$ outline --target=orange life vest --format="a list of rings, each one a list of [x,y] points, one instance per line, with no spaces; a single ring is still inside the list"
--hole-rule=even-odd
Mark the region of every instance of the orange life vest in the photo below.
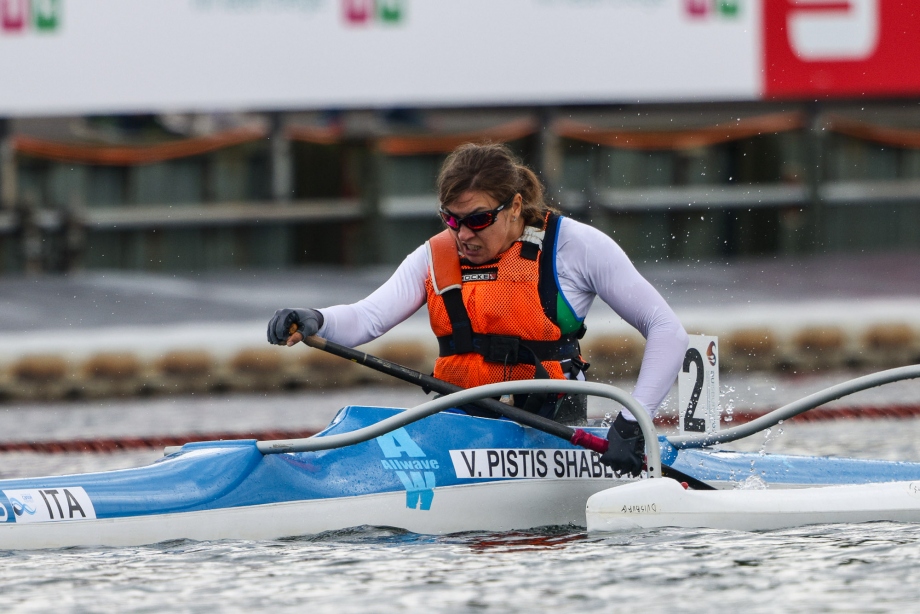
[[[560,379],[573,368],[587,368],[581,360],[578,341],[584,333],[584,327],[562,295],[555,276],[555,250],[559,216],[548,214],[542,230],[529,226],[521,238],[495,260],[478,265],[460,259],[454,238],[448,229],[428,240],[430,268],[426,282],[428,310],[431,326],[438,339],[440,352],[434,368],[434,376],[465,388],[502,381],[548,377]]]

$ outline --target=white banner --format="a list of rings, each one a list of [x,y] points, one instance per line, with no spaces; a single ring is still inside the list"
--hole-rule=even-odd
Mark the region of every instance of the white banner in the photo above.
[[[191,110],[327,108],[459,105],[639,102],[759,98],[761,91],[760,0],[193,0],[0,0],[0,115],[24,115]]]

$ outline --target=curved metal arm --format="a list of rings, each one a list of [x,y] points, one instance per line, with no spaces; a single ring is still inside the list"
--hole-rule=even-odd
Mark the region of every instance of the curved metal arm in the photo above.
[[[287,440],[261,441],[255,445],[264,454],[327,450],[364,442],[443,410],[473,402],[480,399],[508,394],[517,394],[547,392],[586,394],[611,399],[625,406],[636,418],[645,437],[646,446],[648,477],[661,477],[660,449],[657,443],[657,432],[646,409],[624,390],[605,384],[562,380],[520,380],[491,384],[461,391],[432,400],[367,427],[338,435]]]
[[[786,405],[745,424],[709,435],[686,435],[669,437],[668,441],[676,448],[698,448],[737,440],[778,424],[781,420],[785,420],[826,403],[863,390],[898,381],[920,377],[920,365],[912,365],[879,372],[853,379],[818,392]]]

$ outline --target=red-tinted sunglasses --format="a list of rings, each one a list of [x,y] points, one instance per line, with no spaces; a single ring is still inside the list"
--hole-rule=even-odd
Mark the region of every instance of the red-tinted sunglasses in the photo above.
[[[471,231],[480,231],[492,225],[496,222],[499,212],[508,206],[512,202],[514,197],[513,197],[495,209],[491,210],[473,213],[462,218],[459,217],[442,207],[439,211],[441,217],[445,224],[452,230],[459,231],[461,225],[466,225]]]

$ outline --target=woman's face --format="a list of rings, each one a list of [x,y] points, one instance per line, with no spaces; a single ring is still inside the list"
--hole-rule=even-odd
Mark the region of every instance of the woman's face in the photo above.
[[[481,264],[492,260],[511,247],[523,232],[524,222],[521,215],[522,199],[518,193],[507,207],[499,211],[495,223],[479,231],[472,231],[463,223],[458,230],[449,229],[455,239],[461,256],[474,264]],[[493,210],[499,207],[500,203],[486,193],[477,191],[468,191],[463,193],[449,205],[443,208],[459,218],[463,218],[471,214]]]

